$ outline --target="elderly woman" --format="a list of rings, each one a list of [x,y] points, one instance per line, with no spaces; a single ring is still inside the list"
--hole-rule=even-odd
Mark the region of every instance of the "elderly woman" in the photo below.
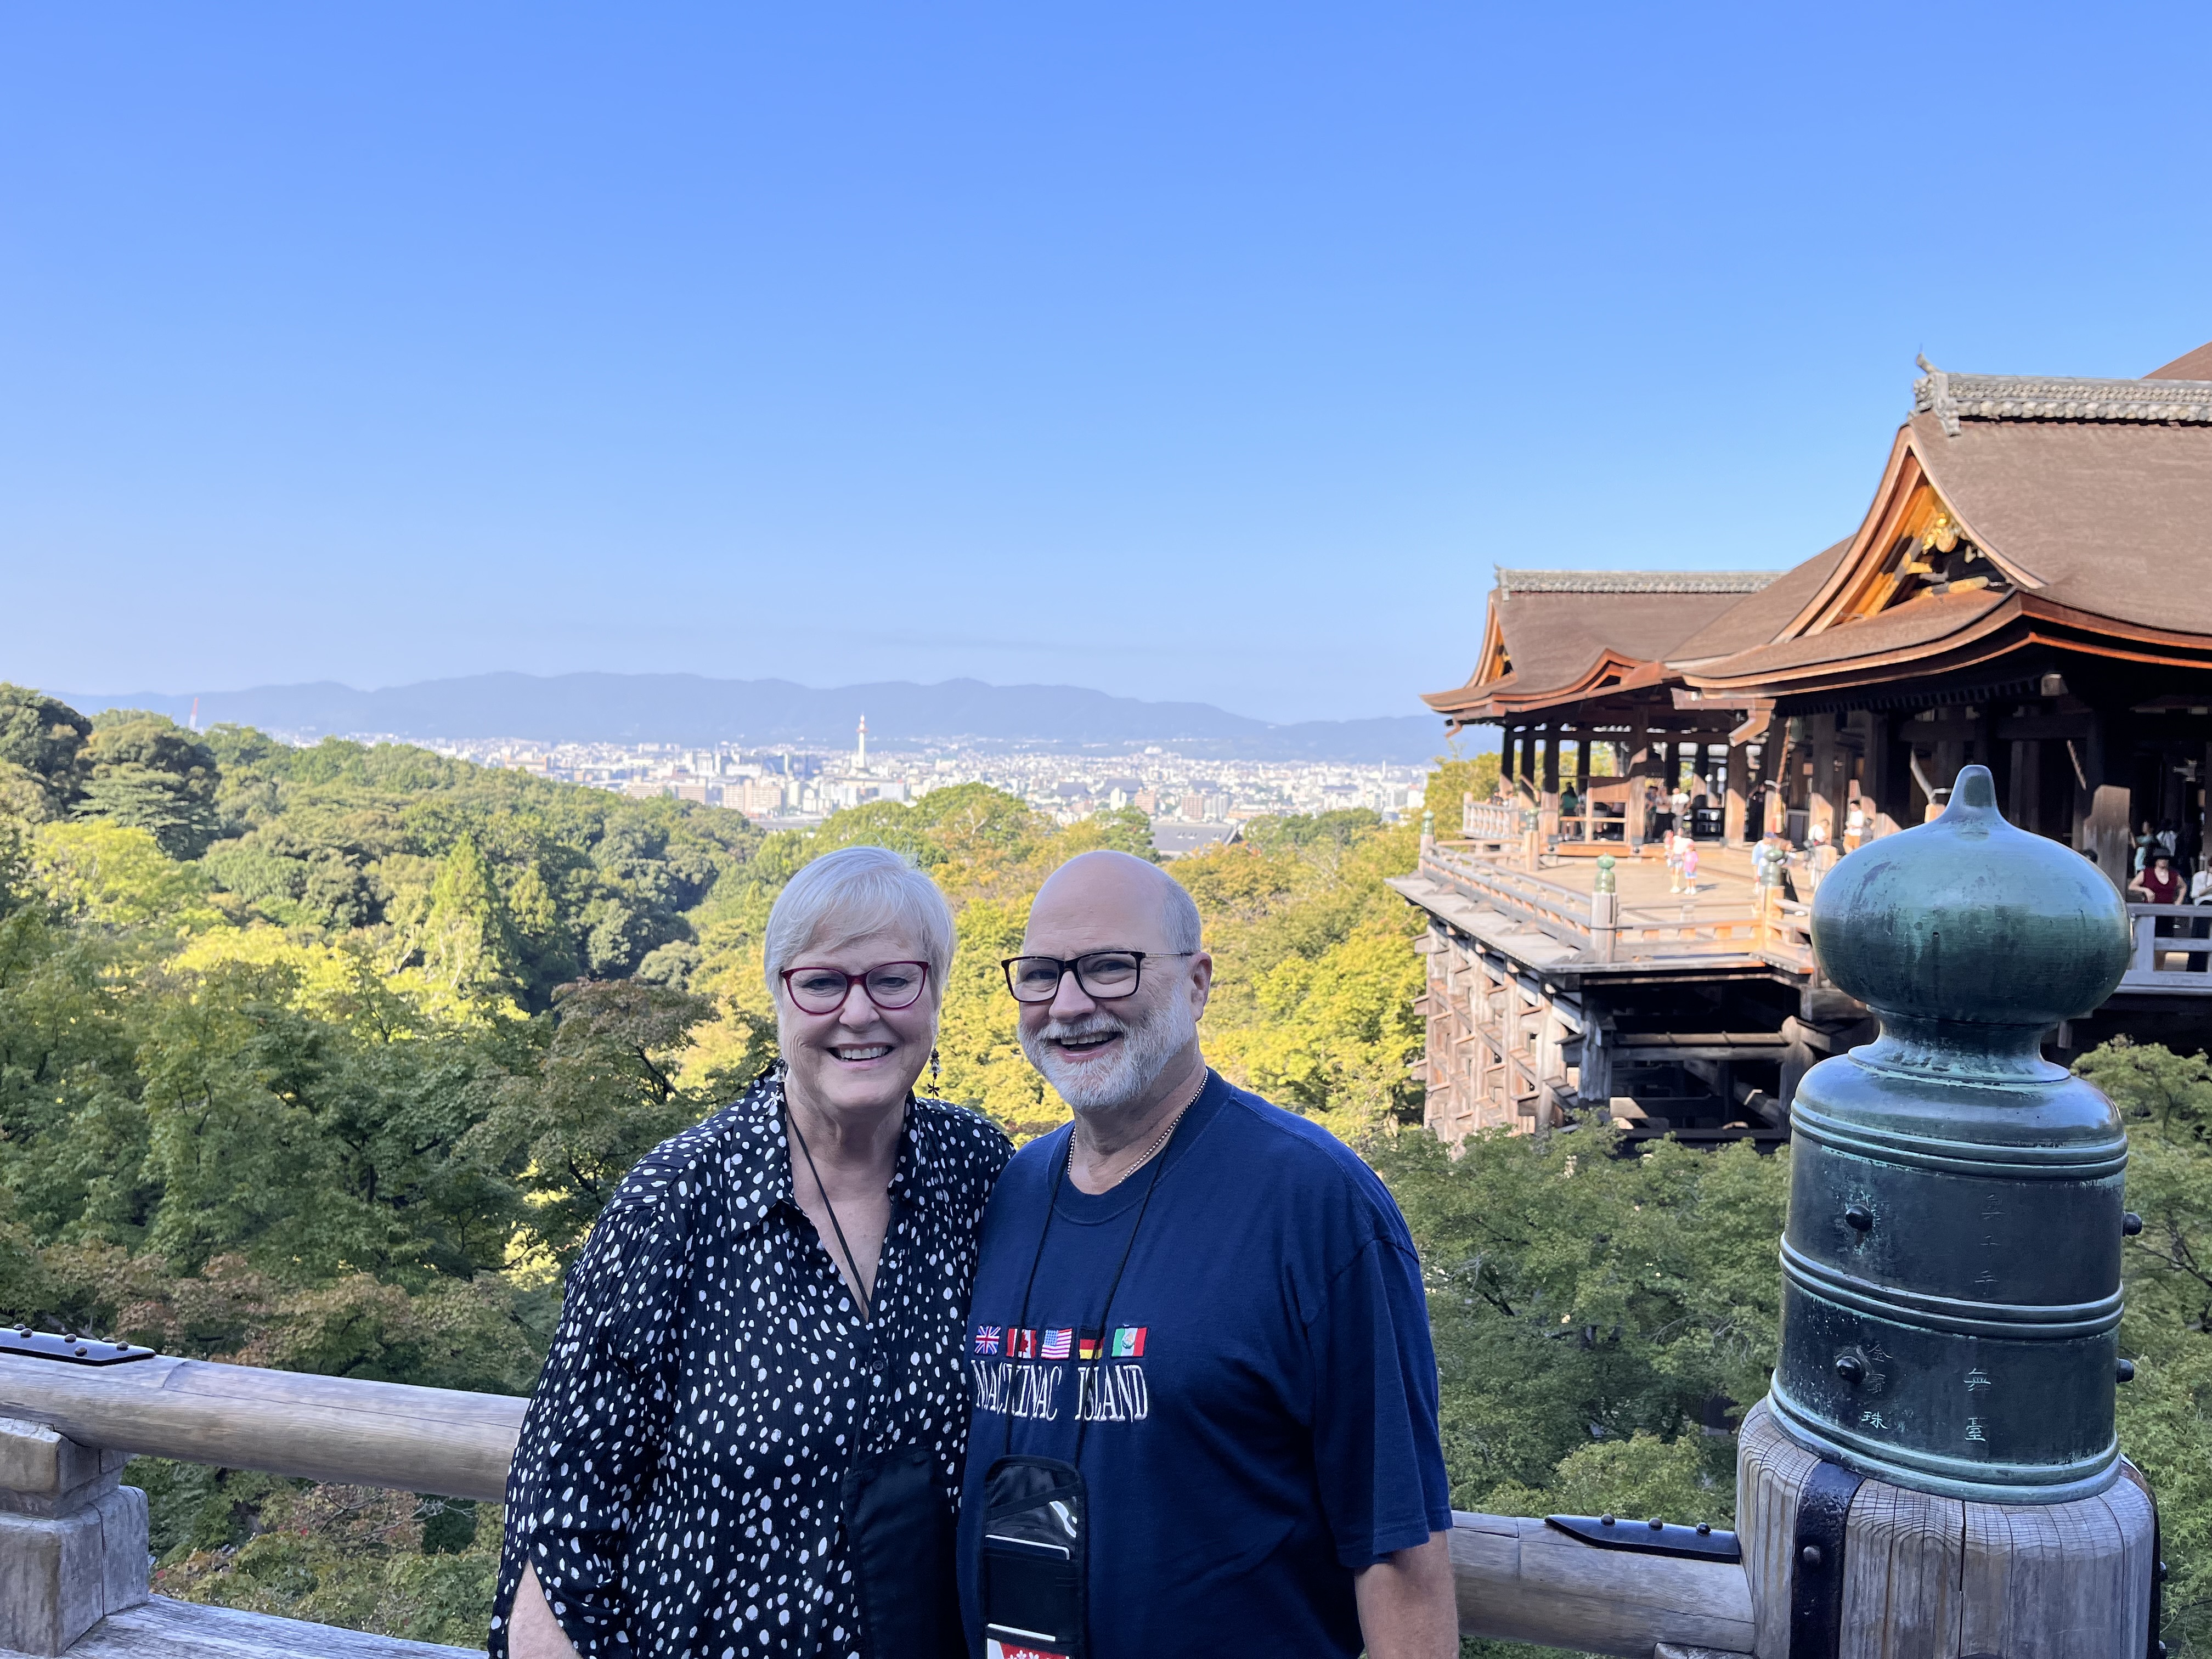
[[[960,1651],[951,1544],[969,1411],[963,1376],[963,1334],[980,1216],[1011,1145],[980,1115],[911,1092],[933,1054],[940,1000],[954,945],[952,920],[934,884],[895,853],[854,847],[805,866],[777,901],[767,927],[764,967],[777,1012],[781,1061],[733,1104],[641,1159],[608,1206],[568,1277],[560,1327],[523,1428],[509,1482],[507,1534],[489,1650],[494,1658],[696,1655],[703,1659],[933,1659]]]

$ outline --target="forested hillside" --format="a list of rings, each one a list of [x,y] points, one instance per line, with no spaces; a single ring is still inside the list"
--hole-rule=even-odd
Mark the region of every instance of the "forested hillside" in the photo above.
[[[1106,813],[1064,830],[981,786],[842,812],[816,830],[763,835],[736,815],[671,801],[635,802],[392,746],[288,748],[239,728],[196,735],[143,713],[85,716],[35,694],[0,687],[0,1315],[83,1328],[198,1357],[501,1392],[530,1387],[556,1308],[558,1274],[632,1159],[708,1112],[774,1052],[758,943],[769,908],[793,871],[829,847],[872,841],[912,853],[953,900],[961,939],[944,1011],[942,1092],[1030,1137],[1063,1117],[1020,1054],[996,962],[1018,943],[1029,894],[1058,861],[1088,847],[1147,848],[1141,816]],[[1398,1194],[1429,1270],[1455,1504],[1527,1514],[1567,1509],[1730,1520],[1734,1417],[1762,1391],[1773,1358],[1787,1155],[1656,1150],[1620,1158],[1606,1131],[1478,1139],[1454,1159],[1419,1130],[1417,921],[1382,878],[1412,866],[1416,828],[1349,813],[1257,822],[1244,841],[1171,866],[1200,903],[1219,969],[1205,1040],[1222,1069],[1359,1145]],[[497,1511],[141,1460],[166,1591],[456,1644],[482,1641]],[[2130,1246],[2123,1438],[2161,1494],[2174,1652],[2202,1654],[2212,1583],[2212,1066],[2154,1049],[2111,1048],[2083,1064],[2126,1111],[2136,1150],[2128,1200],[2148,1221]],[[1465,787],[1486,793],[1494,756],[1441,768],[1429,804],[1449,823]]]

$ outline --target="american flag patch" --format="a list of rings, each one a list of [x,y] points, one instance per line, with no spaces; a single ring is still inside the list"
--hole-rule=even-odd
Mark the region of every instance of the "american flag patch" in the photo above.
[[[1073,1337],[1073,1328],[1055,1328],[1044,1331],[1041,1356],[1043,1359],[1066,1359],[1070,1358]]]
[[[995,1325],[979,1325],[975,1329],[974,1340],[975,1352],[994,1355],[1000,1350],[1003,1333],[1002,1328]]]

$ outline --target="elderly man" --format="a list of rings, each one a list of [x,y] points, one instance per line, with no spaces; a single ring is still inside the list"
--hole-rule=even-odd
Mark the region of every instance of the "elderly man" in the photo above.
[[[961,1522],[960,1587],[971,1637],[989,1659],[1155,1659],[1255,1654],[1446,1659],[1458,1652],[1434,1363],[1417,1262],[1405,1224],[1387,1190],[1356,1157],[1320,1127],[1230,1085],[1205,1065],[1196,1030],[1212,983],[1195,906],[1158,868],[1121,853],[1091,852],[1061,866],[1035,899],[1020,955],[1005,964],[1026,1054],[1074,1112],[1074,1122],[1018,1153],[986,1209],[968,1340],[974,1404]]]

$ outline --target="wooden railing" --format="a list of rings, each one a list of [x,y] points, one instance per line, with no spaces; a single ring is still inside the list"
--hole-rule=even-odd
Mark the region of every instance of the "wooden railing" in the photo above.
[[[1519,840],[1522,833],[1522,808],[1510,803],[1480,803],[1470,800],[1463,803],[1462,834],[1467,840],[1494,843],[1503,843]]]
[[[1607,907],[1595,901],[1597,896],[1514,868],[1466,847],[1439,843],[1423,854],[1421,873],[1577,950],[1593,951],[1602,959],[1613,959],[1611,953],[1651,955],[1715,954],[1758,957],[1791,971],[1808,975],[1814,973],[1808,907],[1769,890],[1748,915],[1675,918],[1658,916],[1650,908]]]
[[[2193,995],[2212,995],[2212,907],[2172,904],[2131,903],[2127,906],[2133,949],[2130,969],[2120,982],[2120,991],[2154,992]]]
[[[526,1401],[518,1399],[153,1357],[102,1368],[0,1352],[0,1418],[18,1444],[0,1446],[0,1480],[21,1477],[21,1442],[40,1441],[106,1471],[108,1492],[125,1452],[325,1480],[489,1500],[500,1499]],[[1753,1607],[1744,1568],[1734,1562],[1621,1553],[1589,1545],[1540,1520],[1455,1513],[1450,1544],[1462,1632],[1641,1659],[1680,1649],[1749,1655]],[[20,1650],[102,1659],[222,1652],[231,1659],[307,1653],[435,1659],[460,1650],[355,1636],[288,1620],[148,1597],[143,1499],[137,1532],[111,1528],[110,1558],[92,1566],[109,1600],[55,1644],[24,1647],[21,1626],[9,1632]],[[40,1571],[46,1540],[0,1529],[0,1584],[15,1594]],[[0,1507],[37,1510],[38,1492],[0,1492]],[[45,1524],[69,1528],[67,1514]],[[62,1477],[62,1492],[82,1491]]]

